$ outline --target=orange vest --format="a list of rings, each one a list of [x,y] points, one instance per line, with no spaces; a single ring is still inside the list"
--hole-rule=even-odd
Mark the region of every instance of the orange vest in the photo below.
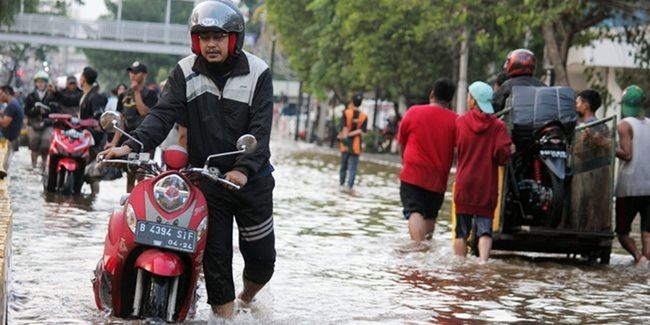
[[[357,110],[350,109],[346,109],[344,113],[346,122],[345,126],[349,132],[362,128],[363,124],[366,120],[366,114]],[[344,139],[339,142],[341,152],[348,152],[348,147],[350,144],[346,144],[345,141],[351,141],[351,147],[354,155],[359,155],[361,152],[361,133],[351,138]],[[358,112],[358,114],[354,113]]]

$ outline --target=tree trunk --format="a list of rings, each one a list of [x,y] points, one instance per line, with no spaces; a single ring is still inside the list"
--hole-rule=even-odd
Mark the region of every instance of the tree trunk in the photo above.
[[[556,38],[556,33],[554,24],[549,24],[542,27],[543,35],[547,49],[547,53],[549,57],[549,60],[553,67],[555,74],[556,85],[563,86],[570,86],[566,69],[566,57],[563,57],[560,47]]]

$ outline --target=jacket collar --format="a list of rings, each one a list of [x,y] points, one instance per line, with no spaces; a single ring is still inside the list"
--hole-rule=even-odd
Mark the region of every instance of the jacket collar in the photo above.
[[[224,72],[226,73],[222,76],[235,77],[250,74],[250,69],[248,60],[245,52],[243,52],[235,57],[231,57],[234,61],[229,64],[233,67],[228,69],[228,67]],[[209,70],[209,65],[207,61],[201,56],[197,56],[192,68],[194,72],[208,76],[212,76],[220,73],[217,71],[213,71]]]

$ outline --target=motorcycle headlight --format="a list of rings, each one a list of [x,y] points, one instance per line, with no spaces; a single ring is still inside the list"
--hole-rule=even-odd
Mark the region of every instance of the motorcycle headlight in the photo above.
[[[197,241],[200,241],[207,232],[208,226],[208,216],[205,216],[197,228],[197,237],[198,237]]]
[[[161,207],[161,208],[167,212],[172,212],[178,210],[186,203],[189,198],[190,193],[189,186],[179,175],[173,174],[161,179],[154,184],[154,196],[157,202]]]
[[[129,203],[126,208],[126,221],[129,228],[134,234],[135,232],[137,222],[137,218],[134,210],[131,204]]]

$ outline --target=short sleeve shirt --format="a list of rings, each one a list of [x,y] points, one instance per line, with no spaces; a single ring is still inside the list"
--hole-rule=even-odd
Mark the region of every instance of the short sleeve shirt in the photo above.
[[[138,111],[136,105],[135,98],[131,89],[129,89],[118,97],[117,107],[116,110],[124,115],[125,121],[126,131],[129,132],[136,129],[142,122],[145,116],[141,116]],[[152,108],[157,102],[158,98],[154,91],[152,91],[144,87],[141,91],[141,97],[144,103],[147,107]]]
[[[11,141],[15,140],[19,135],[22,127],[24,116],[24,112],[21,106],[17,100],[13,98],[8,104],[4,111],[5,116],[11,117],[12,119],[11,123],[7,127],[3,129],[3,133],[4,137]]]

